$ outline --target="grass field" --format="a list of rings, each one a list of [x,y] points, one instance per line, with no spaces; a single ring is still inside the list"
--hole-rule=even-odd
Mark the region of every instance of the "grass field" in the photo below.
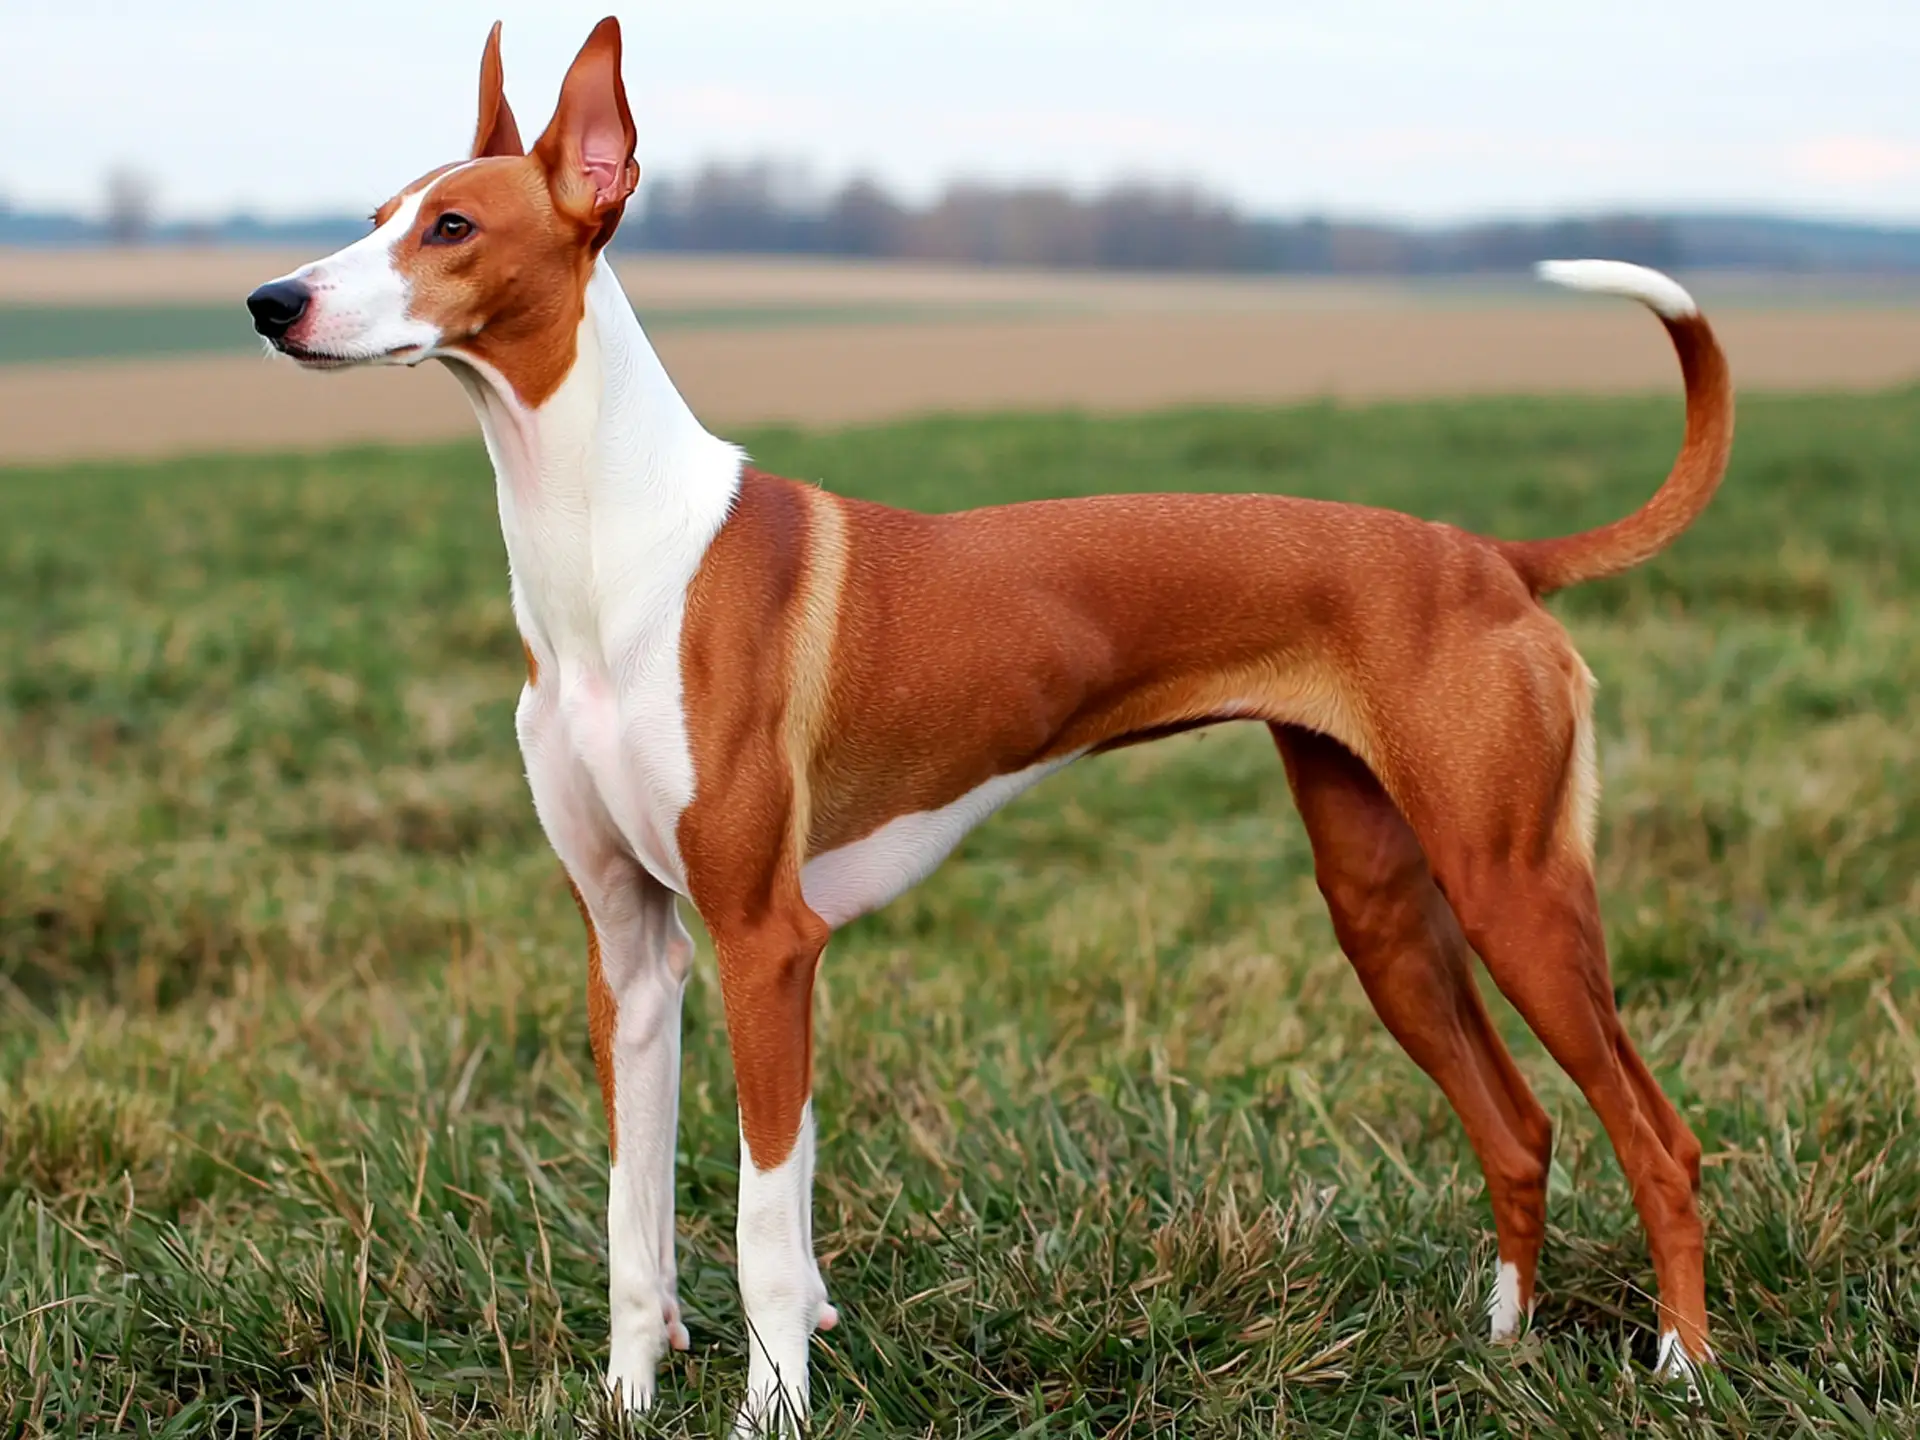
[[[1501,1021],[1558,1125],[1542,1298],[1531,1334],[1504,1351],[1480,1339],[1493,1245],[1478,1170],[1444,1101],[1383,1034],[1333,943],[1278,764],[1261,729],[1235,726],[1078,765],[989,822],[928,884],[836,938],[820,986],[818,1243],[843,1326],[815,1346],[819,1433],[885,1436],[1911,1435],[1920,1425],[1920,493],[1920,393],[1748,401],[1727,489],[1693,534],[1653,566],[1559,602],[1601,683],[1602,885],[1618,991],[1632,1034],[1707,1146],[1708,1290],[1724,1361],[1698,1410],[1652,1382],[1651,1269],[1623,1181],[1590,1112],[1504,1008]],[[561,1435],[602,1433],[604,1141],[587,1051],[579,925],[534,822],[510,733],[520,668],[484,456],[462,447],[0,473],[0,1432],[4,1435]],[[766,430],[746,438],[767,467],[926,509],[1119,488],[1276,489],[1381,502],[1509,535],[1552,533],[1619,514],[1650,492],[1677,443],[1678,402],[1611,400],[935,421],[825,434]],[[655,1434],[717,1433],[745,1373],[731,1251],[737,1138],[717,986],[705,960],[690,985],[680,1171],[682,1292],[696,1347],[667,1370]]]

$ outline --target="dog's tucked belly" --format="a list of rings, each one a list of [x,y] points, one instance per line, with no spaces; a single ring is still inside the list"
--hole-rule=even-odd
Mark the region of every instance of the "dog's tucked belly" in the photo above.
[[[1014,797],[1079,756],[1075,752],[991,779],[942,808],[895,817],[859,840],[810,858],[802,868],[802,891],[807,904],[832,928],[887,904],[929,874],[951,852],[968,831]]]

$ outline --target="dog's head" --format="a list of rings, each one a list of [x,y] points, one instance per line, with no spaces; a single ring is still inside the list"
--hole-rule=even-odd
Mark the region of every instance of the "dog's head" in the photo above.
[[[428,172],[378,207],[370,234],[342,250],[259,287],[246,301],[256,329],[273,347],[311,369],[367,364],[412,364],[430,358],[481,362],[506,379],[524,404],[538,405],[571,368],[588,278],[639,180],[635,131],[622,81],[620,27],[611,16],[596,26],[568,71],[553,118],[530,152],[525,149],[503,91],[499,23],[488,37],[481,65],[478,122],[470,158]]]

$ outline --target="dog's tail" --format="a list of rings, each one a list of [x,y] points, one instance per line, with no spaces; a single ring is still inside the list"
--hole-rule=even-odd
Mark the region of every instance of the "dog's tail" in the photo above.
[[[1648,306],[1662,319],[1676,349],[1685,382],[1686,428],[1681,450],[1665,482],[1647,503],[1626,517],[1592,530],[1554,539],[1500,543],[1503,552],[1535,594],[1544,594],[1629,569],[1663,551],[1704,511],[1727,469],[1733,431],[1734,393],[1727,361],[1706,319],[1685,289],[1662,273],[1632,264],[1599,260],[1545,261],[1536,268],[1542,279],[1572,288],[1632,298]]]

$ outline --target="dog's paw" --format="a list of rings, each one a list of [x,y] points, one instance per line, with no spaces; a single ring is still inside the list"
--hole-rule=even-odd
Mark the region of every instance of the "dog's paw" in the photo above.
[[[642,1414],[652,1409],[656,1395],[654,1367],[651,1362],[641,1365],[613,1363],[609,1364],[603,1383],[616,1408],[630,1414]]]
[[[1521,1304],[1519,1272],[1516,1266],[1503,1260],[1499,1265],[1488,1305],[1490,1342],[1497,1344],[1509,1342],[1517,1338],[1523,1320],[1530,1317],[1530,1308]]]
[[[1667,1384],[1684,1385],[1688,1399],[1696,1402],[1701,1399],[1700,1377],[1701,1367],[1713,1361],[1710,1349],[1703,1360],[1695,1360],[1681,1343],[1677,1331],[1667,1330],[1662,1333],[1655,1365],[1655,1376]]]
[[[803,1435],[806,1429],[807,1398],[804,1392],[780,1385],[777,1380],[770,1384],[750,1383],[748,1397],[736,1415],[731,1432],[731,1440],[760,1440],[764,1437],[780,1440]]]

